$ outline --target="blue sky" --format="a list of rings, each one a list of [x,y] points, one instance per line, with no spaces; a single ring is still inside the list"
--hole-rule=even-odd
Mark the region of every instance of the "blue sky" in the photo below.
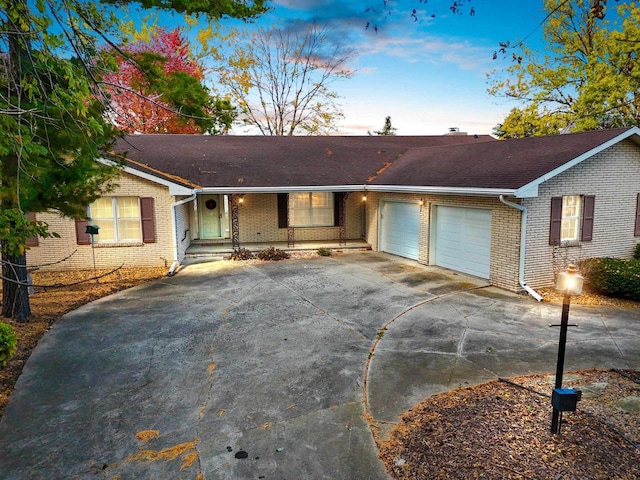
[[[271,10],[255,22],[249,24],[227,19],[223,23],[249,29],[305,21],[325,24],[357,50],[359,56],[350,67],[356,71],[354,77],[333,83],[332,87],[341,96],[340,103],[345,115],[338,134],[359,135],[382,128],[386,116],[390,116],[398,135],[436,135],[445,133],[451,126],[472,134],[490,134],[494,126],[501,122],[516,104],[488,96],[487,72],[505,68],[511,63],[508,59],[491,59],[500,42],[510,41],[514,43],[528,35],[527,44],[534,47],[541,37],[539,25],[545,16],[541,0],[458,0],[462,5],[462,14],[454,14],[449,10],[453,0],[387,0],[387,10],[383,8],[384,0],[269,0]],[[416,9],[417,22],[410,15]],[[475,11],[474,15],[468,15],[471,5]]]
[[[356,61],[352,66],[356,72],[352,78],[334,83],[333,87],[342,97],[341,102],[345,115],[340,134],[364,134],[382,127],[386,116],[390,115],[399,135],[442,134],[451,126],[470,133],[489,134],[515,104],[490,97],[487,93],[487,71],[508,67],[509,60],[493,60],[492,56],[501,41],[517,41],[535,31],[527,43],[534,45],[542,36],[536,27],[544,17],[541,0],[481,0],[463,1],[463,14],[457,15],[450,11],[451,0],[405,0],[389,1],[387,13],[383,9],[383,0],[271,0],[272,10],[256,23],[260,26],[278,24],[294,20],[315,21],[327,24],[350,41],[359,53]],[[378,27],[377,34],[372,27],[365,29],[367,22]],[[411,18],[412,9],[416,9],[417,22]],[[475,15],[468,15],[470,6],[474,7]]]

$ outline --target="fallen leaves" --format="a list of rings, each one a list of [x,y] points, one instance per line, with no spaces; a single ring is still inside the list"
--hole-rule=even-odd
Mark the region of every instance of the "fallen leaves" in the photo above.
[[[549,398],[505,382],[495,381],[430,397],[404,414],[386,441],[379,441],[380,455],[394,479],[414,479],[418,478],[441,479],[495,478],[508,479],[578,479],[633,479],[640,478],[640,451],[629,442],[640,443],[640,413],[622,412],[614,406],[616,398],[622,398],[634,393],[640,396],[640,386],[631,379],[612,371],[586,371],[573,374],[564,386],[581,387],[607,383],[600,395],[588,396],[581,401],[577,412],[565,412],[561,435],[550,434],[551,407]],[[533,390],[549,394],[553,386],[549,376],[539,375],[511,379],[516,383]],[[615,432],[599,420],[604,420],[620,433]]]

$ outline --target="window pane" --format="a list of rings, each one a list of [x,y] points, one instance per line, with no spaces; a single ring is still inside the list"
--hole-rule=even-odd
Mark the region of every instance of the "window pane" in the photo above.
[[[290,221],[292,226],[310,226],[310,213],[308,209],[302,209],[300,210],[292,210],[289,215],[291,216]]]
[[[125,219],[127,220],[118,220],[118,241],[123,242],[137,242],[141,241],[140,222],[137,220]]]
[[[334,215],[333,208],[328,209],[324,208],[322,209],[313,209],[313,225],[318,226],[332,226],[334,222]]]
[[[313,192],[312,195],[312,208],[325,207],[330,207],[330,200],[334,195],[329,192]]]
[[[563,197],[562,219],[561,228],[561,241],[571,241],[578,240],[579,236],[580,214],[580,196],[574,195],[572,196],[567,196]]]
[[[118,197],[117,202],[118,218],[139,218],[140,214],[140,211],[138,202],[138,198],[134,197]]]
[[[303,208],[308,209],[309,207],[309,193],[294,193],[289,195],[291,209],[299,209]]]
[[[90,215],[92,220],[99,219],[113,219],[113,197],[103,197],[105,198],[100,198],[93,202],[90,207]]]

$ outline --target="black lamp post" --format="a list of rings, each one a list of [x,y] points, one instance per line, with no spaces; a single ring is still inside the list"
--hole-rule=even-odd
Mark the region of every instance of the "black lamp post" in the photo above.
[[[91,239],[92,254],[93,258],[94,273],[96,284],[99,283],[97,278],[96,267],[95,255],[94,242],[94,235],[97,235],[99,233],[99,229],[100,227],[96,225],[88,225],[87,224],[85,233],[90,235]]]
[[[555,288],[560,292],[564,294],[560,330],[557,366],[555,380],[555,386],[552,396],[553,414],[551,428],[551,432],[555,434],[560,434],[561,418],[561,411],[575,411],[577,402],[580,400],[581,392],[571,389],[563,389],[562,384],[565,352],[568,324],[570,302],[571,296],[577,296],[581,294],[584,280],[572,263],[568,268],[567,272],[559,273]]]

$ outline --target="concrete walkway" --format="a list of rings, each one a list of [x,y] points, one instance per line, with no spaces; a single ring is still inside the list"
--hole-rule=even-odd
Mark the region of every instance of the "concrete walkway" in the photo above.
[[[561,308],[484,287],[482,280],[372,252],[358,252],[335,257],[246,265],[225,262],[191,265],[177,275],[94,302],[66,316],[45,337],[28,362],[0,425],[0,479],[299,479],[386,479],[365,415],[365,398],[375,422],[395,422],[399,413],[431,393],[502,376],[554,370],[558,331],[546,325],[557,322]],[[640,368],[640,314],[635,310],[572,308],[572,319],[581,325],[568,333],[567,368]],[[364,394],[365,370],[369,390]],[[365,365],[374,348],[368,371]]]

